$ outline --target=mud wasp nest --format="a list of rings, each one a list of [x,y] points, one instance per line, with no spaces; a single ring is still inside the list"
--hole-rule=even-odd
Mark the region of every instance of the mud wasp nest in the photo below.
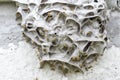
[[[102,55],[106,46],[106,42],[107,40],[105,28],[107,19],[106,14],[106,5],[104,1],[105,0],[42,0],[31,2],[32,0],[26,3],[22,2],[24,3],[18,1],[17,6],[18,6],[18,10],[16,14],[16,19],[18,22],[18,24],[22,26],[23,30],[23,34],[27,41],[35,45],[39,52],[39,56],[41,68],[46,66],[47,64],[51,69],[55,70],[54,69],[60,70],[65,73],[67,73],[72,71],[79,72],[77,71],[82,71],[82,72],[90,67],[92,63],[98,59],[98,57]]]

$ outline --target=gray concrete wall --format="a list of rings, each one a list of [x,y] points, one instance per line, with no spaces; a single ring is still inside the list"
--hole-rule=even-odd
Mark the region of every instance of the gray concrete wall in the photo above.
[[[20,40],[21,40],[21,29],[17,24],[15,20],[16,16],[15,18],[16,10],[17,10],[15,4],[16,3],[9,2],[5,3],[7,2],[4,2],[0,3],[0,46],[4,46],[8,44],[9,43],[13,42],[16,43]]]
[[[13,0],[0,0],[0,2],[8,2]]]
[[[37,52],[30,44],[26,43],[23,37],[22,38],[21,30],[20,26],[18,26],[15,20],[15,16],[16,10],[15,3],[10,3],[12,2],[6,3],[0,3],[0,80],[120,80],[120,48],[118,47],[116,47],[112,44],[110,48],[106,49],[106,50],[103,56],[95,63],[94,67],[87,71],[83,74],[79,73],[72,73],[65,76],[56,71],[53,71],[49,69],[39,69],[39,61],[37,57]],[[108,36],[109,36],[111,40],[110,42],[114,42],[114,44],[120,43],[120,38],[118,38],[120,33],[119,34],[120,28],[120,23],[119,25],[120,19],[119,12],[116,11],[111,13],[110,22],[109,22],[107,30],[108,30]]]

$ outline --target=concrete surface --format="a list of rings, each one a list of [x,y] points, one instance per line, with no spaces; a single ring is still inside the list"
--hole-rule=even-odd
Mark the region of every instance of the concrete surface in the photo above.
[[[106,28],[107,30],[108,36],[111,41],[109,44],[110,45],[114,45],[118,47],[120,47],[120,12],[116,11],[113,12],[112,13],[111,11],[110,16],[111,14],[110,19]]]
[[[0,3],[0,46],[3,46],[1,47],[8,45],[8,43],[10,43],[14,42],[16,45],[18,41],[22,40],[21,33],[21,29],[17,24],[15,20],[15,15],[17,8],[16,10],[15,3],[11,3],[10,1],[9,3],[3,2],[5,3]]]
[[[0,0],[0,2],[9,2],[14,0]]]
[[[106,50],[103,56],[95,63],[94,67],[87,71],[83,74],[79,73],[74,73],[68,74],[65,76],[56,71],[53,71],[49,69],[39,69],[39,61],[37,57],[37,52],[30,44],[26,43],[24,39],[21,34],[21,28],[17,24],[15,21],[15,14],[16,10],[15,5],[14,3],[0,3],[0,45],[0,80],[120,80],[120,47],[117,46],[120,46],[120,23],[119,12],[112,12],[111,14],[111,18],[107,28],[108,32],[108,35],[110,39],[110,43],[111,47],[107,49]],[[115,46],[113,45],[114,43],[115,45]],[[118,47],[115,47],[116,46]]]

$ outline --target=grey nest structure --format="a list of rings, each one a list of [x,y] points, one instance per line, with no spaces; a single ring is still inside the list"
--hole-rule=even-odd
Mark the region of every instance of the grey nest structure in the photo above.
[[[59,70],[63,72],[65,74],[69,72],[83,72],[91,67],[92,63],[98,59],[103,53],[105,49],[107,40],[105,27],[106,27],[107,18],[106,11],[107,6],[104,0],[42,0],[31,2],[32,1],[24,2],[19,2],[19,0],[18,1],[17,5],[18,9],[18,10],[16,14],[16,19],[18,23],[23,29],[23,35],[25,38],[27,42],[29,42],[38,49],[39,53],[38,57],[39,57],[41,68],[43,68],[47,65],[48,66],[53,70]]]

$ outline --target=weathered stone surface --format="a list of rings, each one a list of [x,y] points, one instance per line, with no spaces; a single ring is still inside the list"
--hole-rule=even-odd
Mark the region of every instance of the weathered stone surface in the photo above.
[[[16,21],[15,20],[16,16],[15,18],[15,14],[17,10],[15,3],[7,2],[4,2],[0,3],[0,12],[1,10],[0,15],[0,46],[2,46],[6,47],[9,43],[14,42],[16,45],[18,41],[22,40],[21,30],[20,26],[18,26]]]
[[[0,0],[0,2],[9,2],[14,0]]]
[[[110,18],[110,19],[108,23],[106,28],[107,32],[107,35],[110,40],[110,43],[107,45],[111,46],[114,45],[118,47],[120,47],[120,15],[119,17],[120,13],[120,12],[116,11],[112,12],[111,11]]]

